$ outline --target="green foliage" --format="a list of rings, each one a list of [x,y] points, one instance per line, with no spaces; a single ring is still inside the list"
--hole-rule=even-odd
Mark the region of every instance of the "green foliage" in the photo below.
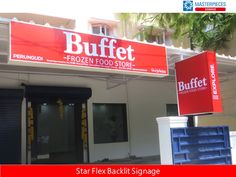
[[[222,14],[218,13],[206,13],[208,14],[200,13],[185,14],[181,13],[163,13],[159,14],[138,14],[137,17],[141,24],[148,24],[149,28],[146,29],[146,31],[142,31],[142,33],[150,33],[151,26],[155,27],[159,27],[165,29],[173,29],[174,31],[173,36],[178,39],[182,38],[187,35],[190,39],[191,43],[191,48],[199,47],[204,50],[208,49],[209,50],[217,50],[223,48],[227,48],[226,42],[232,39],[233,35],[232,34],[236,27],[236,14],[232,14],[226,13]]]
[[[189,35],[192,39],[192,42],[194,46],[198,46],[205,50],[206,49],[217,50],[223,48],[227,48],[226,42],[231,40],[233,37],[233,31],[235,30],[236,24],[236,15],[234,14],[198,14],[193,24],[193,28],[190,32],[189,30]]]

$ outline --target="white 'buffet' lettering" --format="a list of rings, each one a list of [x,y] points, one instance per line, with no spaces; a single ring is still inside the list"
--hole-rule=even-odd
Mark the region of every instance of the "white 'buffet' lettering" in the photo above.
[[[191,82],[185,83],[183,81],[179,81],[178,84],[178,91],[181,92],[187,90],[196,89],[194,88],[199,88],[207,86],[206,78],[200,79],[197,77],[193,78],[191,78],[190,81]]]
[[[133,56],[134,49],[133,49],[130,44],[127,48],[120,47],[116,48],[115,45],[118,41],[115,39],[109,39],[105,37],[101,39],[99,44],[86,42],[82,42],[82,39],[80,35],[76,33],[68,32],[63,32],[66,36],[66,50],[64,50],[65,53],[74,54],[80,54],[84,51],[87,56],[102,57],[112,59],[118,58],[119,60],[123,60],[128,59],[129,61],[133,61],[136,59]],[[106,49],[108,49],[108,55],[106,55]]]

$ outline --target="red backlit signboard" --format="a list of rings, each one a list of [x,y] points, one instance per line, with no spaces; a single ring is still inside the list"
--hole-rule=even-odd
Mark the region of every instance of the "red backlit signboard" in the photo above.
[[[217,112],[222,112],[222,107],[220,91],[219,83],[218,78],[218,73],[217,69],[216,56],[214,52],[207,51],[201,54],[197,55],[185,60],[175,63],[176,71],[176,80],[178,100],[179,112],[180,115],[194,115],[210,113]]]
[[[161,46],[126,40],[119,39],[103,36],[92,35],[54,28],[17,22],[11,22],[11,53],[10,62],[19,63],[19,62],[47,64],[60,65],[67,67],[76,67],[77,70],[93,71],[127,74],[140,75],[160,77],[168,75],[168,68],[166,58],[166,51],[165,47]]]

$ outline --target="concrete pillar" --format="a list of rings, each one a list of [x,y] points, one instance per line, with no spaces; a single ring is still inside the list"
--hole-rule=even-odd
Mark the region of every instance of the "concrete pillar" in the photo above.
[[[158,126],[159,139],[160,153],[161,164],[173,164],[172,152],[171,139],[170,128],[187,127],[187,122],[188,118],[186,117],[177,117],[179,116],[174,117],[170,116],[171,117],[157,117],[156,119]]]

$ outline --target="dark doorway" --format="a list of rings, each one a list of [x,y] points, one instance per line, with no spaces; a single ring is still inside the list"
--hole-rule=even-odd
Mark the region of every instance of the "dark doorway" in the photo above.
[[[44,164],[65,164],[84,163],[84,158],[88,159],[88,157],[84,157],[84,150],[87,151],[88,147],[82,135],[84,128],[82,124],[82,118],[84,121],[84,106],[92,93],[90,88],[62,87],[36,86],[26,86],[26,95],[28,108],[33,114],[28,114],[28,129],[32,130],[28,132],[28,151],[31,152],[31,163]]]
[[[35,137],[32,146],[32,163],[51,163],[49,164],[66,163],[72,164],[77,163],[83,163],[83,143],[81,137],[81,110],[82,104],[78,103],[63,103],[62,100],[57,100],[57,103],[32,103],[33,112],[35,116],[34,115],[35,130],[34,128]]]

